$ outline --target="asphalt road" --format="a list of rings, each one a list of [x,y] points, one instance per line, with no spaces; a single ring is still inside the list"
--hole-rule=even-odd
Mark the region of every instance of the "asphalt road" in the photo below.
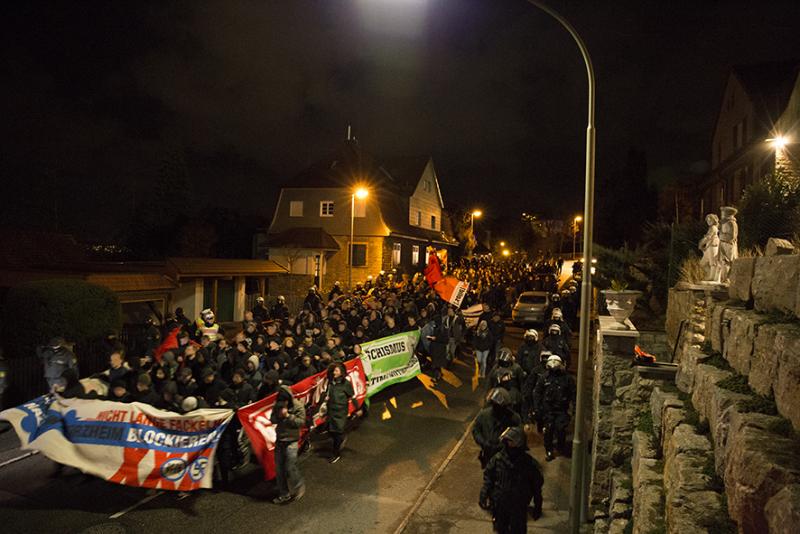
[[[41,532],[82,533],[168,532],[173,533],[268,532],[292,532],[339,533],[394,532],[401,524],[408,523],[407,532],[447,531],[419,527],[430,522],[419,513],[430,513],[429,500],[419,498],[449,455],[454,459],[437,482],[440,488],[442,480],[469,481],[460,490],[475,497],[461,502],[454,498],[450,511],[457,514],[483,513],[476,506],[481,474],[473,453],[471,436],[460,449],[455,448],[480,407],[483,385],[477,385],[473,357],[466,355],[452,365],[451,372],[434,388],[425,377],[389,389],[374,397],[370,416],[349,434],[340,463],[328,465],[329,442],[316,442],[313,451],[301,458],[301,469],[306,479],[307,491],[303,500],[282,507],[271,504],[274,491],[271,483],[263,481],[261,468],[254,464],[237,472],[237,478],[227,490],[203,490],[183,497],[173,492],[153,492],[110,484],[68,468],[56,476],[54,464],[41,454],[2,464],[22,455],[12,431],[0,434],[0,530],[5,533],[34,533]],[[564,500],[557,490],[563,481],[555,474],[550,509],[559,510]],[[509,326],[505,343],[515,348],[521,341],[522,329]],[[458,531],[491,532],[486,516],[476,527]]]

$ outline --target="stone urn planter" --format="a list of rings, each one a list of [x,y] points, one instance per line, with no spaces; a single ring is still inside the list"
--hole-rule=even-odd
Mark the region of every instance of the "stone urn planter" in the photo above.
[[[642,295],[642,291],[628,290],[604,290],[602,292],[610,315],[614,318],[617,323],[616,328],[628,330],[626,322],[634,310],[638,297]]]

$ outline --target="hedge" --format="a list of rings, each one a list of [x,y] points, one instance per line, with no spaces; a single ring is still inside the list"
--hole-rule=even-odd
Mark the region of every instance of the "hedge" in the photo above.
[[[119,329],[121,325],[121,308],[117,296],[107,288],[78,279],[51,279],[26,283],[12,288],[8,291],[4,305],[3,342],[6,356],[12,359],[32,355],[36,346],[43,344],[53,337],[60,336],[69,341],[80,343],[100,338],[110,329]]]

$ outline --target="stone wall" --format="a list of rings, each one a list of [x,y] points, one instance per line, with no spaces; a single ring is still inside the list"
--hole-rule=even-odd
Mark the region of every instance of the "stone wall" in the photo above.
[[[671,482],[681,479],[684,466],[687,473],[697,472],[697,461],[681,460],[681,453],[669,453],[676,447],[685,449],[698,457],[713,457],[712,477],[719,477],[724,492],[719,494],[740,533],[795,532],[800,512],[800,448],[797,433],[800,429],[800,323],[797,318],[800,311],[800,256],[778,255],[759,258],[741,258],[734,263],[731,282],[724,295],[712,287],[682,287],[671,290],[668,325],[686,321],[693,325],[676,337],[677,385],[682,395],[697,411],[695,430],[683,429],[684,424],[665,423],[685,419],[687,407],[678,407],[679,401],[656,390],[651,398],[655,430],[659,429],[665,467],[666,523],[670,532],[680,514],[672,511]],[[701,479],[692,480],[687,474],[685,486],[695,492],[716,491],[717,487],[702,489]],[[717,497],[693,495],[692,500],[704,500],[706,507],[714,508]],[[696,436],[698,427],[707,428],[706,443]],[[696,323],[702,314],[706,323],[700,329]],[[692,531],[686,526],[681,532]]]
[[[611,317],[601,317],[596,340],[593,394],[593,426],[591,482],[589,496],[589,506],[595,521],[594,532],[624,532],[636,507],[648,507],[655,500],[657,504],[661,498],[657,495],[637,493],[633,491],[640,477],[650,481],[652,475],[636,472],[641,454],[637,456],[636,427],[639,416],[645,410],[653,387],[661,381],[647,377],[638,367],[632,366],[634,347],[641,335],[635,330],[615,330]]]

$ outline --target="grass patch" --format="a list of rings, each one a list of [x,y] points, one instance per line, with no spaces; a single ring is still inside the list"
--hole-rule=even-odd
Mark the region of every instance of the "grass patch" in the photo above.
[[[703,364],[710,365],[723,370],[728,371],[733,371],[727,360],[723,357],[721,353],[717,351],[713,351],[715,352],[710,353],[708,358],[702,361]]]
[[[716,383],[717,386],[736,393],[747,394],[752,394],[751,390],[746,377],[742,375],[735,374],[730,377],[721,380]]]
[[[748,399],[739,402],[737,408],[744,413],[759,413],[767,415],[777,415],[778,413],[777,407],[773,398],[754,394]]]
[[[780,435],[787,438],[798,439],[798,436],[791,423],[788,419],[781,417],[779,421],[772,422],[767,426],[766,430],[773,433]]]
[[[636,429],[646,433],[650,435],[654,435],[654,427],[653,423],[652,414],[649,410],[644,410],[639,413],[637,420]]]

